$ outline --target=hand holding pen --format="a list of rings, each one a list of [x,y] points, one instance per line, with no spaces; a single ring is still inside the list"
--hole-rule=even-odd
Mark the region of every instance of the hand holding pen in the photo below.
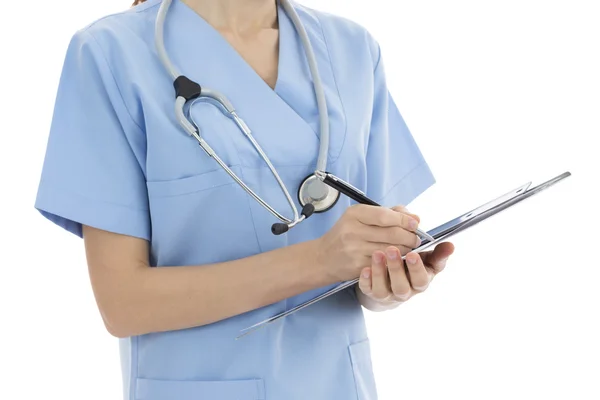
[[[333,175],[332,174],[320,171],[316,171],[315,176],[324,183],[360,204],[364,204],[374,206],[380,206],[379,204],[369,198],[362,192],[348,183]],[[425,232],[415,227],[415,233],[420,236],[422,240],[432,241],[435,239]]]
[[[419,218],[402,206],[391,207],[392,212],[397,212],[403,216],[396,227],[379,228],[380,235],[387,235],[388,243],[395,240],[401,241],[404,236],[404,246],[379,244],[382,248],[374,251],[369,258],[372,265],[362,269],[355,289],[360,303],[366,308],[375,311],[394,308],[413,296],[426,290],[434,276],[443,270],[447,260],[454,251],[454,246],[450,243],[443,243],[439,245],[432,251],[421,253],[414,252],[411,248],[405,247],[407,242],[406,227],[427,241],[435,241],[433,237],[418,229]],[[323,182],[361,204],[379,206],[358,189],[331,174],[318,171],[314,174]],[[383,212],[378,217],[387,217],[389,213],[383,213],[386,208],[373,208],[374,211],[379,210]],[[420,247],[421,241],[418,237],[413,248]],[[394,229],[396,234],[389,235]]]
[[[316,268],[315,276],[323,277],[322,285],[352,280],[356,279],[364,269],[370,267],[373,253],[393,247],[400,257],[407,254],[420,245],[421,241],[414,231],[418,221],[409,214],[388,207],[375,207],[364,205],[358,205],[353,207],[348,207],[332,228],[319,238],[311,242],[314,246],[306,256],[314,258],[308,263]]]

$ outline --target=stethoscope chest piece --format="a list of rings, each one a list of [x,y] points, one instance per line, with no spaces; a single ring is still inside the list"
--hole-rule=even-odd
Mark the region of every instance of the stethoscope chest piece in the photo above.
[[[298,200],[303,207],[308,204],[312,204],[314,207],[314,213],[320,213],[325,212],[331,209],[337,202],[341,194],[336,190],[327,185],[320,180],[313,174],[312,174],[304,179],[298,190]]]

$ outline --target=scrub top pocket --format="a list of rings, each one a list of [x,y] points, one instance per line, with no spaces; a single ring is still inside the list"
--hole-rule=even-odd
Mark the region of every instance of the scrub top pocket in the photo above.
[[[224,399],[247,400],[265,400],[265,395],[264,382],[260,379],[254,379],[230,381],[178,381],[143,379],[137,379],[135,400],[220,400]]]
[[[368,339],[349,345],[349,351],[357,392],[358,400],[377,400],[377,391],[372,366],[370,346],[370,340]]]
[[[147,182],[152,229],[152,259],[154,265],[162,266],[207,264],[227,261],[250,256],[260,252],[249,204],[251,200],[247,193],[221,168],[198,175],[174,180]],[[243,179],[243,174],[239,166],[235,166],[231,169]]]

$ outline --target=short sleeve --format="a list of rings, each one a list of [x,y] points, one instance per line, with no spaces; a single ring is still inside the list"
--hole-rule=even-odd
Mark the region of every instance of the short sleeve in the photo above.
[[[422,153],[407,126],[391,95],[387,86],[383,62],[377,45],[378,52],[374,72],[374,100],[370,134],[367,152],[367,195],[384,206],[407,205],[436,182],[434,177]]]
[[[143,168],[145,156],[144,134],[128,112],[108,63],[95,39],[86,31],[80,31],[74,36],[69,45],[60,79],[35,207],[44,216],[59,226],[82,238],[82,225],[88,225],[99,229],[149,240],[150,234],[147,190]]]

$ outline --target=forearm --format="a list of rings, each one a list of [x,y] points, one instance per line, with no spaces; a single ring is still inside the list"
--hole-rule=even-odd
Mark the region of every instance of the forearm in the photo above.
[[[328,277],[323,268],[319,267],[313,256],[315,252],[315,242],[310,241],[234,261],[202,266],[162,267],[157,268],[141,267],[136,274],[131,276],[132,282],[120,282],[119,286],[124,289],[111,295],[112,323],[109,317],[107,327],[117,336],[132,336],[146,333],[182,329],[208,324],[274,303],[312,289],[332,283],[332,279]]]

